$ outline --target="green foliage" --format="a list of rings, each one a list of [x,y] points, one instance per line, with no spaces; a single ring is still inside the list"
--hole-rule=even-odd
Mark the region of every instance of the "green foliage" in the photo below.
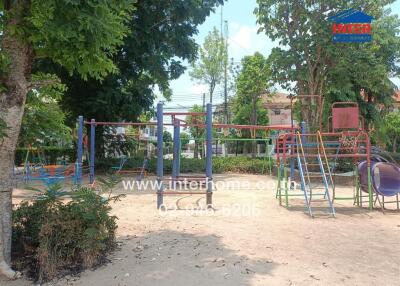
[[[252,158],[240,156],[236,157],[217,157],[213,158],[213,173],[225,173],[229,172],[236,173],[262,174],[267,174],[270,169],[270,163],[272,164],[271,168],[273,168],[273,160],[271,160],[271,163],[265,158]]]
[[[66,148],[54,146],[45,146],[37,149],[37,150],[33,151],[29,148],[17,148],[15,156],[15,162],[16,166],[20,166],[21,164],[25,162],[26,156],[29,149],[30,153],[28,157],[28,161],[32,163],[40,163],[39,161],[38,155],[40,155],[41,163],[47,164],[55,164],[59,163],[59,160],[64,160],[68,162],[75,162],[76,158],[76,148]]]
[[[194,157],[198,159],[199,153],[200,155],[204,152],[199,148],[202,148],[199,143],[200,143],[199,138],[204,138],[205,134],[205,128],[200,128],[196,126],[190,126],[188,129],[190,134],[192,138],[195,138]],[[205,122],[205,116],[196,116],[188,115],[185,120],[190,124],[203,123]],[[190,112],[204,112],[204,108],[199,105],[195,104],[189,111]]]
[[[69,191],[64,190],[61,184],[55,183],[56,184],[51,184],[45,189],[44,194],[42,189],[28,186],[26,188],[32,191],[38,192],[39,194],[37,197],[38,200],[47,200],[54,201],[71,194],[71,192]]]
[[[234,103],[234,117],[233,119],[234,123],[239,124],[253,124],[251,117],[253,111],[256,110],[257,118],[257,120],[255,124],[262,125],[267,125],[268,123],[268,115],[265,107],[263,103],[260,99],[257,99],[256,106],[255,110],[251,104],[240,104],[240,100],[236,99]],[[249,135],[247,131],[247,134],[243,129],[242,133],[242,137],[246,137],[246,135],[248,139]]]
[[[100,193],[104,193],[108,195],[108,200],[112,199],[111,198],[112,193],[115,189],[116,187],[122,180],[121,176],[120,176],[117,174],[109,174],[105,177],[102,177],[98,178],[98,180],[100,187]],[[121,197],[120,195],[118,198]]]
[[[65,123],[66,115],[59,105],[59,101],[65,89],[65,85],[59,83],[59,79],[53,75],[41,74],[33,75],[34,82],[49,82],[48,84],[36,88],[28,93],[24,113],[19,140],[19,146],[42,146],[59,144],[66,145],[71,145],[72,138],[71,134],[71,130]]]
[[[261,53],[257,52],[251,56],[245,56],[241,61],[241,65],[242,67],[236,79],[237,96],[241,98],[244,103],[250,103],[253,97],[258,97],[267,90],[270,86],[271,78],[271,74],[269,65],[267,60]]]
[[[399,147],[400,139],[400,113],[396,112],[394,112],[387,114],[384,118],[383,123],[378,130],[378,138],[381,143],[386,143],[387,149],[392,148],[392,152],[397,152]]]
[[[242,67],[236,79],[237,96],[234,100],[234,122],[238,124],[254,124],[252,125],[261,124],[267,124],[268,120],[267,113],[261,101],[261,95],[266,93],[267,87],[269,89],[271,77],[269,65],[266,58],[258,52],[253,55],[244,57],[241,62]]]
[[[203,137],[205,133],[205,129],[194,126],[189,126],[188,129],[190,134],[192,138],[199,138]],[[203,125],[205,122],[205,116],[197,116],[187,115],[185,119],[186,122],[190,124],[202,123]],[[195,104],[189,110],[189,112],[204,112],[204,110],[202,106]]]
[[[256,174],[267,174],[269,170],[269,163],[273,169],[274,164],[274,160],[269,161],[267,158],[253,158],[241,156],[235,157],[213,157],[213,173],[220,174],[230,172]],[[181,173],[205,173],[205,159],[186,158],[182,157],[181,160]],[[103,170],[104,171],[108,170],[113,166],[118,165],[119,161],[118,159],[108,159],[99,161],[96,164],[96,170],[99,171]],[[127,169],[140,166],[143,164],[143,158],[129,158],[125,165]],[[157,162],[156,158],[149,159],[149,165],[148,169],[150,173],[156,173]],[[164,160],[164,170],[165,174],[170,174],[172,171],[172,160]]]
[[[190,135],[188,133],[182,132],[180,135],[181,144],[181,148],[184,149],[186,149],[188,144],[189,144],[190,140]]]
[[[112,58],[114,64],[117,68],[117,72],[106,77],[102,80],[90,78],[86,81],[77,76],[70,76],[69,72],[62,68],[47,61],[41,61],[36,64],[36,70],[56,73],[67,86],[68,90],[63,97],[62,104],[65,109],[69,111],[68,120],[72,126],[78,115],[82,115],[86,118],[94,118],[98,121],[136,121],[142,112],[150,110],[156,97],[155,91],[157,86],[165,98],[169,98],[171,94],[170,81],[178,78],[185,70],[184,60],[193,61],[197,53],[197,46],[194,37],[198,32],[197,28],[218,5],[222,4],[224,0],[188,0],[184,1],[178,0],[167,1],[161,0],[152,0],[150,1],[138,1],[135,5],[135,11],[130,13],[129,22],[127,23],[129,31],[117,53]],[[95,140],[101,145],[101,137]]]
[[[200,83],[208,85],[209,89],[210,101],[212,104],[212,98],[215,87],[220,83],[223,77],[224,73],[224,64],[227,60],[227,53],[226,46],[219,32],[215,27],[206,37],[202,46],[199,51],[199,61],[192,63],[192,70],[190,71],[190,75],[192,79]]]
[[[169,144],[173,141],[171,133],[169,131],[165,130],[163,133],[163,142],[167,144]]]
[[[99,157],[103,157],[107,154],[116,154],[122,156],[122,155],[127,156],[133,155],[137,150],[139,146],[138,140],[134,137],[130,136],[126,136],[126,134],[118,134],[116,128],[112,127],[105,127],[105,132],[103,133],[100,129],[98,133],[96,128],[96,143],[99,148],[96,150]],[[101,140],[97,139],[101,136]]]
[[[389,103],[394,92],[394,87],[389,78],[399,74],[399,66],[395,64],[400,59],[400,40],[398,36],[400,23],[397,15],[392,15],[384,8],[393,0],[384,0],[318,1],[305,1],[301,3],[294,1],[257,0],[258,6],[255,12],[261,28],[271,39],[277,41],[281,47],[274,48],[269,58],[275,83],[281,84],[285,88],[299,94],[318,94],[325,97],[324,123],[331,112],[327,111],[331,103],[335,101],[355,101],[360,103],[362,114],[369,121],[379,121],[377,105],[381,103],[385,105]],[[374,17],[372,27],[373,39],[372,43],[333,43],[331,25],[327,18],[341,11],[355,7]],[[313,126],[319,125],[315,122],[318,118],[316,112],[310,112],[306,109],[302,109],[301,117]],[[308,106],[309,100],[303,99],[304,104]],[[360,89],[364,89],[364,96],[360,95]]]
[[[32,63],[39,59],[47,59],[62,66],[71,74],[78,74],[84,78],[92,77],[100,79],[117,69],[110,57],[115,53],[127,31],[126,21],[133,8],[133,0],[106,1],[102,0],[33,0],[29,1],[3,1],[0,10],[1,36],[0,63],[0,88],[1,92],[0,109],[2,113],[12,107],[18,112],[23,108],[29,88],[35,90],[37,83],[32,75]],[[96,254],[100,257],[104,254],[106,247],[101,250],[86,247],[97,242],[106,235],[103,245],[107,246],[114,236],[115,226],[115,219],[108,216],[109,208],[99,197],[97,205],[92,202],[82,213],[72,213],[76,199],[65,205],[49,200],[41,201],[50,203],[43,205],[44,219],[39,232],[39,245],[29,245],[31,234],[25,232],[26,221],[37,220],[37,216],[28,218],[15,215],[21,219],[14,221],[14,225],[19,229],[15,231],[25,237],[19,244],[37,247],[33,251],[39,266],[38,271],[40,280],[52,277],[56,269],[74,266],[78,263],[87,264],[98,261]],[[88,225],[87,215],[91,212],[94,217],[103,212],[107,214],[108,221],[96,220],[96,225]],[[12,168],[11,156],[4,153],[9,152],[13,153],[15,147],[7,148],[3,146],[0,150],[2,158],[6,158],[5,166]],[[8,252],[10,244],[6,234],[0,239],[4,255],[1,262],[8,261]],[[11,211],[11,198],[2,202],[1,213],[7,216]],[[18,134],[20,130],[21,118],[16,118],[13,126],[9,126],[12,134]],[[23,211],[29,213],[31,206],[36,207],[34,203],[22,205]],[[9,233],[11,225],[3,224],[3,233]],[[10,146],[17,146],[17,138],[10,137]],[[7,178],[0,187],[3,192],[11,178]],[[87,201],[91,198],[88,192]],[[90,229],[96,231],[86,232]]]
[[[91,76],[101,79],[108,73],[117,71],[109,55],[117,52],[117,47],[121,45],[128,31],[126,23],[129,15],[133,10],[133,0],[112,1],[100,1],[96,0],[78,1],[35,0],[31,2],[30,13],[27,22],[23,35],[28,39],[39,56],[45,56],[64,67],[71,73],[75,71],[85,78]]]
[[[54,190],[48,191],[46,196],[31,203],[23,201],[13,212],[13,254],[16,265],[22,270],[27,270],[29,274],[40,282],[52,279],[59,275],[78,271],[85,268],[92,267],[102,262],[107,254],[115,245],[116,217],[110,215],[111,208],[108,201],[89,188],[81,188],[71,194],[71,200],[66,203],[61,202],[56,194],[60,192],[55,185]]]

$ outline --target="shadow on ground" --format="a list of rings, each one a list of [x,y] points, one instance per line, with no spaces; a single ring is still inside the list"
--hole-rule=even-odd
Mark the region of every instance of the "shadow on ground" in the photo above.
[[[141,237],[128,236],[119,238],[122,243],[121,249],[112,256],[112,263],[94,272],[87,272],[81,276],[80,282],[72,285],[102,286],[121,285],[169,285],[179,286],[184,285],[252,285],[251,281],[260,275],[262,276],[269,275],[276,265],[273,261],[268,259],[254,260],[246,256],[239,255],[236,251],[225,247],[221,237],[214,235],[200,236],[183,232],[166,230],[157,232],[151,232]]]

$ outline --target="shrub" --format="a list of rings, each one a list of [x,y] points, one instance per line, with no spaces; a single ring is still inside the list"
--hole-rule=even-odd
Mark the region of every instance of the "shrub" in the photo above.
[[[76,148],[64,148],[55,146],[48,146],[46,147],[41,147],[39,148],[41,156],[43,156],[42,160],[45,160],[41,163],[50,164],[57,164],[57,160],[64,159],[70,162],[75,162],[76,158]],[[27,153],[30,148],[17,148],[15,156],[15,162],[16,166],[20,166],[21,164],[25,162]],[[33,157],[32,152],[30,152],[29,159],[32,161]],[[35,157],[37,153],[35,150]],[[34,163],[40,163],[38,162],[33,162]]]
[[[42,198],[33,202],[22,202],[13,212],[13,257],[16,268],[22,271],[27,271],[28,275],[40,282],[50,280],[57,276],[76,272],[86,268],[95,266],[103,262],[107,253],[113,249],[115,243],[116,217],[110,215],[109,199],[105,199],[90,188],[80,188],[71,194],[71,200],[64,204],[55,193],[53,187]]]
[[[217,173],[234,172],[239,173],[262,174],[269,174],[270,166],[272,170],[275,165],[275,160],[268,161],[268,158],[253,158],[242,156],[236,157],[213,157],[213,173],[219,174]],[[181,173],[205,173],[205,159],[181,158]],[[108,172],[111,168],[119,165],[119,159],[111,158],[113,159],[105,159],[96,161],[96,172]],[[129,158],[123,167],[126,169],[143,166],[143,158],[135,158]],[[148,171],[154,174],[156,173],[157,162],[157,158],[152,158],[149,162]],[[164,159],[164,173],[169,175],[172,171],[172,160]]]

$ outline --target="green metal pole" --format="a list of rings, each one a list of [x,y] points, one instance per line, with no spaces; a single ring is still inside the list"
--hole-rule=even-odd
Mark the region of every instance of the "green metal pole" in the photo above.
[[[281,190],[281,163],[279,163],[277,172],[278,174],[278,183],[277,188],[276,197],[279,197],[279,205],[282,205]]]
[[[285,196],[285,204],[287,208],[289,207],[288,198],[288,181],[287,170],[284,166],[284,180]]]
[[[369,209],[372,210],[373,208],[373,198],[372,187],[371,168],[371,156],[370,158],[371,146],[370,139],[371,138],[367,137],[367,167],[368,185],[369,203]]]
[[[356,164],[355,166],[355,181],[356,185],[355,183],[356,193],[356,205],[359,206],[360,206],[360,186],[359,179],[358,168]]]
[[[371,167],[369,163],[368,166],[369,164],[368,169],[367,171],[369,172],[367,173],[368,179],[368,185],[369,201],[369,209],[372,210],[373,208],[373,195],[372,190],[371,173]]]

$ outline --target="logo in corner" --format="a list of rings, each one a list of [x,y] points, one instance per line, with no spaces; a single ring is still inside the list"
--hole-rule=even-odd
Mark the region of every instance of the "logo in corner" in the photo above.
[[[373,18],[365,13],[354,9],[349,9],[328,18],[332,23],[333,42],[344,43],[349,43],[353,42],[358,43],[368,42],[372,41],[371,28],[371,22]]]

